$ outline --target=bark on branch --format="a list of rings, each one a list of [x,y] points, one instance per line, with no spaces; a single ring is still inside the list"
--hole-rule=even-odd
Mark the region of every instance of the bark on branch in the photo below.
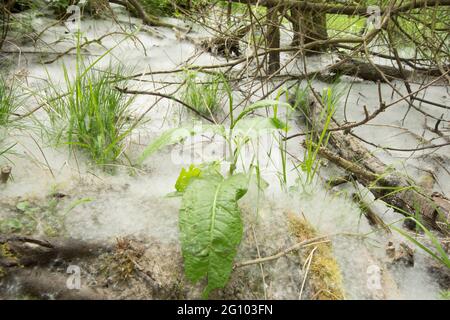
[[[450,213],[446,208],[435,201],[435,197],[418,187],[417,183],[384,163],[374,155],[356,138],[350,134],[339,131],[330,132],[330,145],[336,151],[332,151],[322,146],[319,150],[319,154],[354,175],[359,182],[366,187],[374,194],[376,198],[382,200],[395,210],[407,216],[416,216],[416,212],[420,212],[420,216],[427,227],[437,230],[444,234],[449,234],[448,226]],[[323,122],[320,116],[322,109],[322,105],[317,99],[316,94],[309,97],[310,104],[309,113],[310,124],[315,126],[316,131],[321,132],[323,128]],[[339,123],[331,123],[329,128],[332,130],[339,127]]]
[[[331,72],[352,76],[356,76],[365,80],[374,81],[386,82],[384,76],[389,80],[398,79],[402,79],[406,80],[418,76],[422,77],[433,76],[440,76],[443,74],[438,70],[423,71],[415,70],[413,71],[404,69],[400,70],[391,66],[375,64],[375,67],[369,63],[364,62],[353,59],[337,64],[328,70]]]
[[[80,257],[95,256],[104,251],[111,249],[95,243],[87,243],[83,241],[72,239],[63,239],[65,240],[53,239],[50,241],[28,237],[18,236],[0,236],[0,267],[10,268],[24,266],[28,266],[45,265],[57,259],[67,260]]]
[[[352,6],[337,4],[323,3],[319,3],[307,1],[285,0],[281,3],[287,6],[294,6],[302,10],[311,10],[331,14],[355,15],[364,16],[368,16],[367,10],[367,6]],[[413,0],[403,5],[394,6],[390,12],[392,14],[397,14],[415,9],[424,8],[429,8],[437,6],[450,6],[450,0],[423,0],[417,1]],[[271,7],[276,5],[280,5],[280,0],[231,0],[232,2],[245,3],[262,6]],[[381,7],[381,15],[388,11],[387,7]]]

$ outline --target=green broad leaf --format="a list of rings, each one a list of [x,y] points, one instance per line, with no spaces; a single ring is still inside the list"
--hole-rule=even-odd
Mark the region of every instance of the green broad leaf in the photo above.
[[[187,187],[192,180],[193,179],[199,177],[201,173],[201,170],[193,165],[191,165],[188,170],[187,170],[183,168],[182,169],[178,178],[175,185],[175,189],[180,193],[184,192]]]
[[[28,201],[25,201],[17,203],[16,207],[19,211],[23,212],[27,211],[30,207],[30,205]]]
[[[225,128],[221,125],[199,125],[197,126],[176,128],[168,130],[161,135],[145,148],[138,160],[138,163],[141,164],[146,159],[152,155],[156,152],[167,146],[175,144],[180,142],[190,136],[202,133],[210,132],[218,134],[225,136]]]
[[[238,174],[225,179],[221,174],[201,176],[193,180],[187,187],[183,195],[179,221],[180,235],[186,277],[195,283],[206,277],[208,282],[203,294],[205,299],[213,289],[225,287],[232,270],[234,258],[236,254],[237,247],[242,239],[243,227],[240,210],[237,201],[244,196],[247,191],[248,180],[244,174]]]

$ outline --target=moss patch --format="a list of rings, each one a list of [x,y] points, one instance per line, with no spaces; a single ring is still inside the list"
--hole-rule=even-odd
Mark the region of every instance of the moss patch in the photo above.
[[[341,300],[345,298],[342,282],[342,275],[339,266],[332,253],[332,245],[329,243],[322,243],[306,248],[302,253],[306,259],[314,249],[316,247],[311,263],[307,282],[308,280],[311,290],[311,299],[318,300]],[[288,216],[291,232],[301,241],[317,237],[318,235],[316,230],[305,219],[297,217],[296,215],[291,213]]]

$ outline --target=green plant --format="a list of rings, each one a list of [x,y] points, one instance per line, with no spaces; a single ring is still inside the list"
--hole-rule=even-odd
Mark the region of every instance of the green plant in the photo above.
[[[142,164],[143,161],[164,147],[178,143],[191,136],[203,133],[211,132],[219,135],[223,137],[227,143],[230,168],[230,174],[234,174],[240,151],[242,147],[263,133],[278,130],[286,130],[287,124],[278,118],[275,111],[273,117],[255,117],[248,119],[244,119],[250,114],[258,109],[271,107],[275,110],[280,107],[292,108],[288,103],[271,100],[262,100],[251,105],[242,111],[236,118],[232,115],[233,109],[231,99],[230,101],[230,117],[231,123],[229,128],[219,124],[215,125],[194,125],[176,128],[166,131],[145,148],[138,160],[138,164]]]
[[[56,15],[60,17],[66,14],[67,9],[69,6],[74,4],[78,2],[77,0],[52,0],[48,2],[48,7],[55,12]]]
[[[189,8],[192,10],[198,7],[209,4],[207,0],[140,0],[145,10],[149,13],[156,16],[167,16],[176,15],[180,13],[177,9],[180,8]]]
[[[213,289],[224,287],[228,281],[233,265],[234,258],[243,233],[243,226],[240,210],[237,203],[246,193],[248,180],[244,174],[236,174],[226,178],[216,171],[196,176],[191,176],[182,189],[182,206],[180,210],[179,224],[181,243],[186,277],[195,282],[207,277],[207,285],[203,293],[206,298]]]
[[[197,73],[192,71],[187,71],[185,75],[183,89],[181,95],[182,100],[187,104],[197,110],[202,115],[214,117],[221,108],[222,101],[224,97],[223,88],[225,80],[222,75],[206,77],[203,81],[200,81]]]
[[[173,129],[164,133],[147,146],[139,159],[140,163],[163,147],[177,143],[192,135],[209,132],[221,135],[227,143],[229,152],[229,169],[226,178],[221,174],[216,162],[211,165],[191,166],[187,169],[182,169],[175,185],[176,195],[182,195],[182,206],[180,210],[179,228],[186,274],[189,279],[195,282],[206,277],[208,282],[204,292],[205,298],[212,290],[225,286],[231,272],[236,250],[242,238],[243,228],[237,201],[245,195],[251,171],[255,166],[251,164],[248,174],[236,173],[236,166],[241,148],[263,132],[272,131],[286,130],[287,125],[277,117],[277,111],[280,106],[291,108],[289,104],[277,101],[267,100],[258,102],[248,107],[235,118],[233,114],[232,99],[229,100],[231,126],[227,129],[222,125],[193,126]],[[255,117],[247,119],[248,115],[259,109],[273,107],[274,117]],[[258,166],[256,166],[258,185],[261,185]]]
[[[30,41],[34,41],[35,37],[37,36],[35,26],[33,22],[41,16],[42,16],[42,12],[39,10],[26,10],[10,16],[8,37],[12,37],[10,38],[15,40],[13,41],[18,44],[25,43]]]
[[[175,13],[175,8],[174,4],[179,2],[181,1],[173,0],[141,0],[142,4],[145,10],[150,13],[156,16],[167,15],[171,15]]]
[[[431,243],[435,250],[430,249],[424,244],[419,241],[405,231],[392,225],[391,228],[407,239],[434,259],[450,269],[450,260],[448,254],[447,254],[437,238],[433,234],[430,230],[429,230],[420,222],[416,219],[412,217],[407,217],[403,220],[411,220],[425,235]]]
[[[301,169],[306,175],[306,184],[311,184],[313,181],[320,167],[320,162],[317,158],[320,148],[327,146],[330,136],[328,129],[340,98],[342,95],[342,91],[337,90],[334,84],[332,87],[324,90],[320,101],[317,102],[322,105],[322,109],[316,120],[315,115],[311,114],[311,110],[306,108],[310,108],[309,99],[310,99],[307,93],[307,89],[298,89],[296,93],[295,105],[294,106],[302,112],[309,123],[307,127],[309,131],[306,136],[305,143],[304,159],[301,165]]]
[[[3,137],[1,141],[0,139],[0,158],[3,157],[5,158],[6,156],[12,149],[15,145],[15,144],[8,146],[4,146],[3,143]]]
[[[16,94],[12,85],[8,85],[6,81],[3,77],[0,77],[0,127],[5,127],[10,125],[10,120],[11,116],[15,114],[19,106]]]
[[[7,144],[5,143],[7,135],[7,130],[0,128],[0,159],[3,159],[1,158],[8,160],[8,154],[12,153],[12,151],[15,145],[15,143],[11,144]],[[2,165],[1,161],[0,164],[1,165]]]
[[[78,53],[75,74],[73,80],[69,75],[67,68],[63,66],[64,76],[67,94],[60,94],[58,85],[51,83],[50,88],[50,96],[44,109],[48,114],[55,139],[57,144],[67,144],[71,147],[85,151],[98,165],[105,166],[114,164],[124,152],[125,147],[124,141],[138,123],[130,124],[130,106],[135,98],[126,95],[116,89],[116,85],[122,81],[124,72],[120,67],[115,69],[110,68],[103,71],[92,71],[93,64],[85,66]]]

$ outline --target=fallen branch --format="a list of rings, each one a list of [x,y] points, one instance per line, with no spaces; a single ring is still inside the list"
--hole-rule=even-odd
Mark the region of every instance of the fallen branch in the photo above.
[[[329,236],[321,236],[310,239],[297,243],[290,247],[274,255],[246,261],[240,263],[234,264],[234,269],[246,266],[268,262],[275,260],[287,255],[292,252],[308,246],[314,245],[322,243],[327,243],[331,240],[323,240]]]
[[[380,159],[375,156],[354,136],[340,131],[331,131],[329,142],[336,152],[323,147],[319,148],[319,154],[345,170],[353,174],[358,181],[372,192],[376,198],[382,200],[395,210],[406,216],[416,216],[417,210],[419,211],[424,223],[429,227],[438,230],[444,234],[449,234],[448,227],[450,212],[446,212],[435,202],[431,196],[424,193],[412,179],[406,177],[381,161]],[[310,104],[308,120],[315,128],[316,132],[321,132],[323,128],[323,122],[320,117],[321,112],[323,107],[318,99],[317,95],[310,95]],[[339,124],[337,122],[329,124],[330,129],[340,128]]]
[[[97,256],[100,252],[109,251],[108,247],[94,243],[88,243],[80,240],[70,239],[53,239],[50,241],[28,237],[18,236],[0,236],[0,245],[2,249],[0,252],[0,267],[11,268],[25,266],[30,266],[45,265],[57,259],[66,260],[83,257],[92,256]]]
[[[338,64],[330,68],[329,71],[334,73],[358,77],[365,80],[374,81],[386,82],[385,78],[383,77],[383,73],[388,80],[398,79],[402,79],[404,80],[412,78],[432,76],[439,76],[442,74],[430,73],[426,72],[417,70],[400,70],[394,67],[386,65],[382,65],[376,64],[376,68],[369,63],[364,62],[352,59],[339,64]]]
[[[160,97],[172,100],[182,105],[195,113],[206,120],[212,123],[216,122],[212,119],[204,115],[197,110],[193,107],[178,99],[172,96],[157,92],[143,91],[133,90],[129,90],[126,88],[115,87],[118,91],[123,93],[136,95],[137,94],[144,95],[148,95]]]

